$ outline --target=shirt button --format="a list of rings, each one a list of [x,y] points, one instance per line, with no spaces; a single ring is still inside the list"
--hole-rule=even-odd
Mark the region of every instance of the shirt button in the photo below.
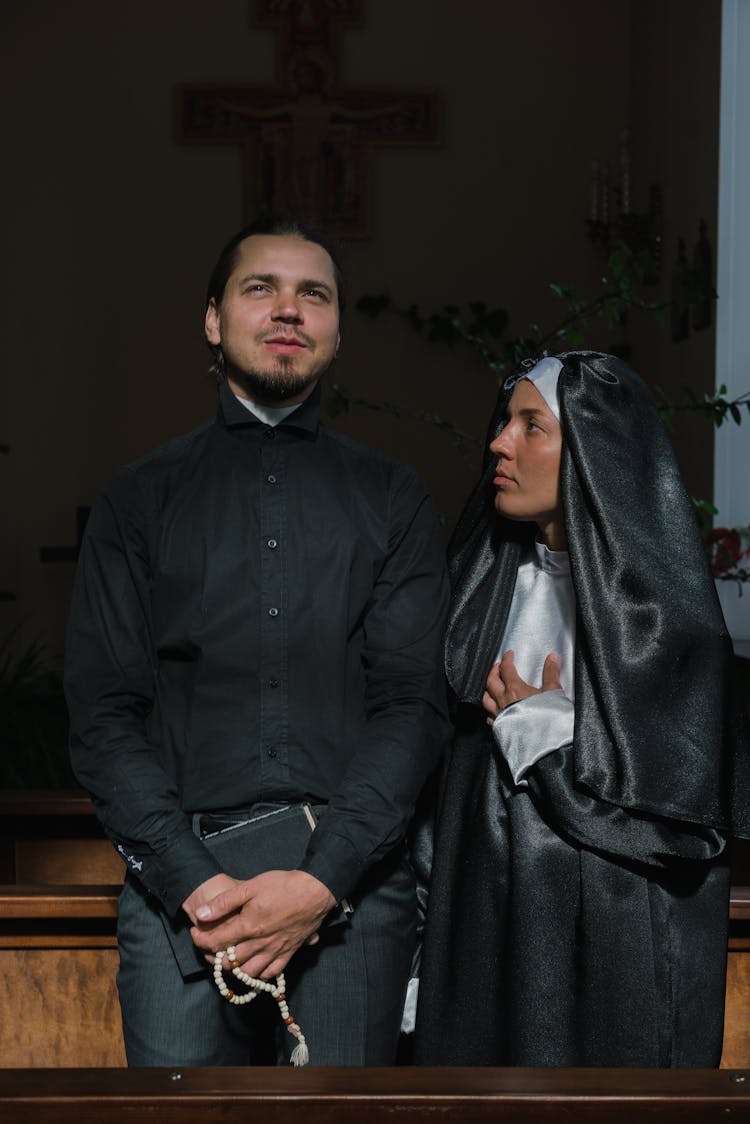
[[[268,750],[268,757],[274,759],[272,758],[276,758],[277,754],[277,750],[274,748],[272,748]]]
[[[269,474],[267,477],[267,482],[271,484],[273,484],[277,483],[277,477],[273,474]]]
[[[267,543],[267,546],[271,549],[276,549],[277,545],[277,540],[273,539],[269,539]]]
[[[268,427],[264,430],[263,434],[266,439],[273,439],[275,436],[275,431],[273,427]]]
[[[273,689],[277,688],[280,682],[275,678],[271,678],[268,682],[268,686]]]
[[[279,612],[278,608],[273,607],[268,610],[268,615],[272,617],[277,617]]]

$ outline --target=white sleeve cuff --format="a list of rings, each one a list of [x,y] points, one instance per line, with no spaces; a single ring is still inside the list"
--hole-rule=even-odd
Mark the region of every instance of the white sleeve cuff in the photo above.
[[[492,727],[495,740],[509,767],[515,783],[519,784],[528,770],[541,758],[573,741],[575,706],[560,688],[529,696],[502,711],[495,720]]]
[[[411,978],[408,983],[401,1025],[401,1032],[406,1034],[413,1033],[415,1028],[419,983],[419,978]]]

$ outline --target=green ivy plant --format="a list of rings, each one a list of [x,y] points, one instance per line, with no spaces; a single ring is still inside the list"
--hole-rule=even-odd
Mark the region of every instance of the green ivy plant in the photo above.
[[[524,360],[537,358],[546,352],[585,346],[587,331],[593,321],[603,321],[610,329],[622,325],[630,314],[652,314],[665,324],[672,301],[653,302],[642,293],[644,283],[654,272],[654,260],[646,250],[635,250],[620,241],[609,256],[598,292],[591,298],[565,283],[552,282],[548,288],[565,305],[562,317],[549,329],[531,321],[523,335],[509,334],[510,318],[507,310],[476,300],[464,306],[446,304],[436,311],[425,313],[417,303],[401,307],[386,294],[364,295],[355,304],[360,313],[375,320],[385,313],[399,316],[428,341],[453,346],[460,343],[472,349],[497,382]],[[677,413],[697,413],[707,415],[718,429],[727,421],[741,425],[744,407],[750,415],[750,391],[730,400],[724,384],[713,394],[699,397],[689,385],[683,385],[680,400],[669,398],[660,386],[655,387],[656,406],[666,427],[672,431]],[[429,411],[404,411],[394,404],[352,396],[341,383],[331,385],[326,404],[329,417],[360,408],[384,412],[396,417],[409,416],[442,431],[458,449],[482,447],[482,440],[457,428],[451,421]],[[681,297],[689,302],[717,298],[713,288],[706,292],[705,283],[691,272]],[[750,579],[750,573],[738,565],[725,569],[711,556],[717,578],[742,582]],[[711,517],[718,511],[708,500],[694,500],[707,534]],[[611,349],[627,360],[627,348]]]

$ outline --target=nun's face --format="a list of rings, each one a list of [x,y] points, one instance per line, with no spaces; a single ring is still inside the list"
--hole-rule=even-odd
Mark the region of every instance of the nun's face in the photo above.
[[[499,513],[512,520],[537,522],[543,540],[550,549],[565,549],[565,538],[560,493],[560,471],[562,436],[560,425],[536,387],[526,379],[520,379],[514,390],[508,408],[508,421],[489,447],[498,460],[494,484],[496,491],[495,506]]]

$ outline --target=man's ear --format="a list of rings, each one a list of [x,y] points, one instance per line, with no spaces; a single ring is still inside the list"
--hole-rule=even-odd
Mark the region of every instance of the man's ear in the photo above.
[[[205,333],[207,340],[210,344],[218,346],[221,344],[220,323],[220,313],[213,296],[209,302],[206,312],[205,319]]]
[[[336,344],[334,352],[334,357],[335,359],[338,355],[341,343],[341,338],[340,333],[337,336]]]

